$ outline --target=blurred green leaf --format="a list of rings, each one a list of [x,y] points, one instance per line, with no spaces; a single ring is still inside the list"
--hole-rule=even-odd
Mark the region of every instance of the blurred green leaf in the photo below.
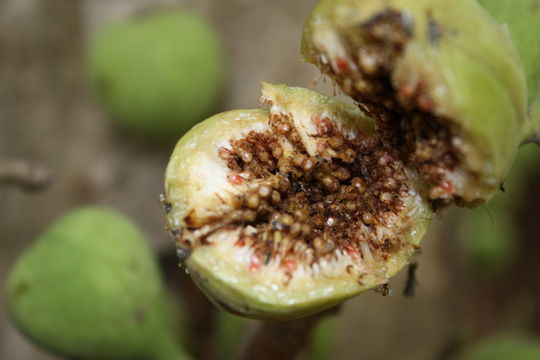
[[[456,360],[533,360],[540,359],[540,340],[531,336],[520,333],[506,333],[494,336],[487,339],[474,346],[467,351],[457,357]]]

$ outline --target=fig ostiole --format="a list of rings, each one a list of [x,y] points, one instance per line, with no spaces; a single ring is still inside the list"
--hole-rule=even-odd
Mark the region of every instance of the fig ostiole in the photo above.
[[[366,290],[385,283],[404,266],[417,248],[431,218],[432,206],[422,195],[426,190],[416,170],[403,163],[398,152],[387,145],[374,129],[374,123],[357,108],[306,89],[263,83],[262,102],[268,109],[230,111],[216,115],[194,127],[177,144],[166,171],[164,202],[166,206],[169,229],[176,239],[184,265],[198,285],[216,304],[232,312],[253,318],[272,319],[290,319],[317,312],[337,304]]]
[[[304,31],[302,51],[306,61],[314,64],[327,74],[375,120],[377,131],[396,147],[402,148],[407,163],[415,166],[431,186],[429,198],[447,203],[453,202],[471,207],[491,199],[508,173],[519,144],[524,136],[527,107],[527,84],[521,60],[511,41],[507,29],[495,21],[479,4],[471,0],[391,0],[382,2],[377,0],[323,0],[316,7],[308,20]]]

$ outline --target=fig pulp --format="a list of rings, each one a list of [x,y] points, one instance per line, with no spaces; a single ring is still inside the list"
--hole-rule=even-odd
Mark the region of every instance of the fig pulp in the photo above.
[[[177,145],[167,169],[165,201],[170,231],[175,236],[184,265],[197,283],[215,303],[235,313],[257,318],[282,319],[298,317],[330,307],[365,290],[384,283],[405,265],[418,246],[431,216],[431,207],[421,196],[423,189],[416,172],[404,164],[395,150],[386,146],[368,118],[357,108],[305,89],[264,83],[262,100],[270,110],[238,110],[219,114],[194,127]]]

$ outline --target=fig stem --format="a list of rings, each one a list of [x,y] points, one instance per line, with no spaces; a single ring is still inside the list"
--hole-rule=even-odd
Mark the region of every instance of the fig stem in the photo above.
[[[250,340],[247,346],[242,353],[238,360],[271,360],[278,359],[282,360],[295,359],[301,354],[309,350],[313,331],[321,320],[328,316],[336,315],[340,309],[340,304],[338,306],[310,316],[295,320],[278,322],[262,322],[260,327]]]
[[[38,165],[33,165],[21,160],[11,160],[9,161],[0,161],[0,185],[14,185],[26,190],[35,191],[43,190],[45,188],[49,185],[51,178],[50,171],[43,167]]]

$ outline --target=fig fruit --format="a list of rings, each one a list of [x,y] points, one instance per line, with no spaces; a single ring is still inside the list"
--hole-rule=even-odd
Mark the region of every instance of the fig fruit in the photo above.
[[[317,312],[335,305],[366,290],[385,283],[404,266],[417,248],[431,218],[432,207],[421,195],[425,190],[416,170],[402,162],[399,151],[387,145],[379,133],[374,132],[374,123],[356,107],[306,89],[263,83],[262,101],[269,109],[231,111],[216,115],[195,126],[177,144],[166,171],[164,203],[166,209],[169,229],[176,239],[180,259],[194,280],[213,302],[229,311],[249,317],[267,319],[290,319]]]
[[[185,10],[169,10],[141,16],[124,23],[110,25],[98,33],[92,42],[89,52],[89,67],[91,83],[99,99],[112,119],[125,129],[142,136],[160,139],[176,139],[200,120],[212,113],[221,97],[224,77],[224,55],[220,38],[211,25],[201,16]]]
[[[366,113],[374,118],[377,130],[386,141],[402,151],[405,163],[417,168],[424,180],[431,185],[429,198],[448,204],[452,202],[472,207],[488,200],[495,194],[508,172],[520,143],[524,137],[527,108],[527,85],[522,63],[506,29],[495,21],[479,4],[471,0],[361,0],[323,0],[316,6],[306,24],[303,37],[302,51],[306,61],[314,64],[337,83],[345,93],[352,97]]]
[[[156,262],[141,233],[133,224],[122,216],[110,210],[99,208],[84,208],[70,212],[52,224],[18,260],[8,276],[7,287],[7,308],[11,319],[21,332],[38,344],[57,353],[77,359],[146,359],[155,360],[186,359],[176,342],[176,331],[170,321],[167,299]]]

